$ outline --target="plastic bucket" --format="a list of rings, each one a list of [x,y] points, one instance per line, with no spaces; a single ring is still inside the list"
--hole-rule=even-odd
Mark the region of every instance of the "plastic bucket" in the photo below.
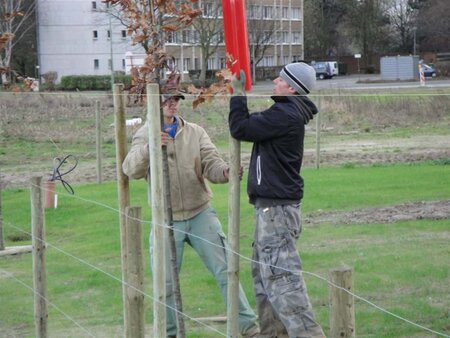
[[[44,186],[43,184],[44,190],[44,197],[45,195],[44,204],[44,208],[54,208],[56,207],[55,198],[55,181],[44,181]]]

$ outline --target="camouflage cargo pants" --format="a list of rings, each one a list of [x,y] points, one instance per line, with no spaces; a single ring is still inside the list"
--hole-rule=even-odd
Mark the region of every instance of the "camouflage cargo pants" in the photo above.
[[[301,261],[295,245],[301,231],[301,225],[299,205],[282,205],[266,208],[256,208],[256,227],[254,239],[252,273],[261,333],[259,338],[267,338],[282,337],[287,335],[291,338],[325,337],[320,325],[315,321],[301,270]]]

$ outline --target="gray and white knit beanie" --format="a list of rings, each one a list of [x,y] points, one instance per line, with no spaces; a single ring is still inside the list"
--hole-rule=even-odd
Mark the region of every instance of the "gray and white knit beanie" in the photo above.
[[[293,63],[284,66],[280,72],[280,77],[284,79],[291,87],[295,89],[298,94],[302,95],[306,95],[310,93],[310,91],[314,89],[316,81],[316,73],[314,68],[305,63],[301,62]]]

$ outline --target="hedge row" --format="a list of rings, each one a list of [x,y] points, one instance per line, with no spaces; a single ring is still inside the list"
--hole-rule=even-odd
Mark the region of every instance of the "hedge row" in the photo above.
[[[59,85],[58,86],[58,90],[78,90],[82,91],[87,90],[111,90],[111,76],[107,75],[102,76],[100,75],[72,75],[70,76],[63,76]],[[115,75],[114,80],[115,83],[123,83],[128,88],[131,84],[131,77],[128,75]]]

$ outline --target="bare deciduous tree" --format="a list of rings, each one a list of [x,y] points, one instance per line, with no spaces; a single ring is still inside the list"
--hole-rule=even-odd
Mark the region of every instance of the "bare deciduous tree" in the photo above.
[[[192,24],[193,19],[201,13],[191,6],[197,0],[191,0],[184,2],[169,0],[151,0],[147,1],[137,0],[105,0],[107,4],[118,6],[128,27],[128,34],[132,36],[133,44],[139,44],[145,49],[146,55],[143,65],[133,71],[134,80],[143,89],[137,94],[143,96],[146,84],[151,82],[161,84],[160,74],[162,70],[170,69],[171,73],[165,84],[164,90],[175,92],[179,89],[179,75],[170,65],[171,57],[164,51],[164,41],[161,34],[165,32],[173,32],[183,29]],[[173,282],[173,290],[177,311],[178,336],[185,337],[184,321],[181,315],[182,311],[182,304],[176,260],[176,250],[174,238],[170,196],[167,149],[163,146],[163,172],[166,206],[166,217],[169,227],[169,241],[171,256],[171,266]]]
[[[251,10],[247,19],[247,26],[249,37],[251,65],[252,69],[252,78],[254,82],[256,78],[256,67],[264,57],[270,47],[276,39],[281,38],[276,31],[276,20],[264,20],[262,8],[259,1],[255,0],[247,2],[251,9]]]
[[[446,0],[422,0],[418,6],[419,10],[417,21],[417,35],[420,45],[420,51],[446,52],[450,52],[450,1]]]
[[[350,0],[348,4],[348,11],[347,24],[352,36],[354,44],[362,55],[367,66],[371,66],[375,63],[374,55],[385,51],[390,42],[389,37],[389,19],[387,14],[388,4],[388,0]]]
[[[34,29],[35,26],[30,24],[28,27],[22,27],[28,20],[30,16],[34,15],[35,5],[35,1],[31,1],[30,3],[26,3],[25,0],[2,0],[0,3],[0,70],[2,82],[5,87],[11,83],[11,69],[10,69],[12,54],[15,46],[30,29]]]
[[[342,2],[334,0],[312,0],[304,2],[304,29],[305,35],[304,39],[305,47],[305,53],[308,58],[317,58],[343,55],[348,49],[348,41],[345,37],[345,28],[343,24],[343,20],[348,13],[347,7]]]
[[[401,53],[412,53],[413,49],[413,36],[415,32],[416,18],[417,10],[411,7],[408,0],[392,0],[391,6],[388,10],[389,19],[392,28],[391,32],[393,43],[393,49]]]
[[[208,59],[217,51],[219,43],[223,43],[224,39],[223,32],[223,24],[221,18],[222,7],[221,6],[221,1],[215,0],[211,1],[203,1],[196,6],[202,6],[202,8],[196,7],[202,10],[202,15],[196,18],[193,22],[194,29],[198,38],[196,42],[198,43],[200,47],[202,60],[199,81],[202,86],[205,86],[206,82],[206,73],[208,69]]]

